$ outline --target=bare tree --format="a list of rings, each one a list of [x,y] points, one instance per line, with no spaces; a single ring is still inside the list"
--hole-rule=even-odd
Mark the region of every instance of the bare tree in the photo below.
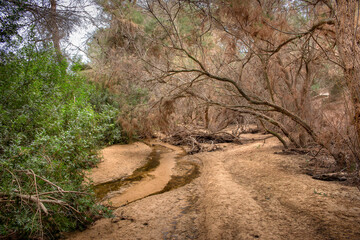
[[[52,42],[60,61],[62,58],[61,41],[67,38],[74,28],[74,27],[79,25],[84,17],[82,7],[88,2],[87,0],[73,1],[51,0],[10,0],[1,4],[5,15],[11,15],[11,12],[21,11],[17,19],[13,20],[22,28],[22,32],[29,33],[33,28],[37,34],[36,41],[39,42]]]
[[[174,86],[174,96],[184,95],[195,96],[209,104],[223,107],[240,113],[254,116],[267,124],[269,130],[287,147],[287,143],[282,137],[283,134],[294,146],[304,146],[312,141],[329,150],[341,166],[346,165],[344,155],[339,154],[340,144],[335,149],[333,143],[322,136],[322,126],[326,118],[321,109],[322,103],[314,98],[321,93],[311,90],[317,80],[326,66],[344,67],[335,48],[341,38],[334,29],[338,24],[333,11],[337,12],[336,8],[332,9],[330,3],[304,1],[304,3],[271,1],[229,2],[220,1],[187,3],[182,1],[146,1],[146,9],[167,37],[156,40],[170,53],[165,64],[147,62],[157,68],[153,73],[153,77]],[[182,26],[186,13],[194,24],[188,33]],[[203,90],[211,88],[226,98],[213,93],[208,97]],[[355,139],[341,139],[347,147],[353,146],[349,142],[357,144]],[[353,158],[358,158],[353,148],[349,151]],[[213,46],[209,48],[206,44],[211,38]],[[352,83],[351,92],[358,88]],[[355,23],[351,19],[343,22]],[[297,11],[299,20],[294,19]],[[351,24],[353,31],[356,24]],[[196,90],[197,85],[202,91]]]
[[[133,69],[137,69],[133,79],[146,79],[146,87],[153,89],[158,103],[166,105],[163,110],[172,117],[163,117],[167,123],[183,121],[188,123],[200,122],[204,128],[214,131],[223,127],[225,122],[232,123],[245,116],[249,116],[257,121],[265,130],[278,138],[284,146],[306,147],[314,143],[328,150],[336,160],[340,169],[359,164],[359,137],[356,110],[358,105],[357,54],[353,54],[357,49],[356,32],[357,28],[356,1],[307,1],[279,1],[275,0],[245,1],[212,1],[150,0],[127,3],[109,0],[104,7],[110,15],[111,26],[99,35],[97,52],[106,53],[103,58],[108,61],[101,69],[109,69],[109,79],[113,79],[117,74],[110,70],[123,65],[129,70],[128,60],[132,58]],[[129,5],[143,18],[142,22],[129,14],[126,9]],[[347,97],[346,91],[350,92],[351,98]],[[343,116],[339,120],[333,116]],[[172,111],[166,111],[170,106]]]

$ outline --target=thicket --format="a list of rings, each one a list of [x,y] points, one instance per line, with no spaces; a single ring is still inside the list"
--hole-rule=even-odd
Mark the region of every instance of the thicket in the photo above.
[[[120,4],[114,0],[98,2],[103,9],[107,27],[95,34],[89,49],[99,73],[109,87],[132,93],[130,86],[135,83],[147,90],[149,98],[143,112],[136,110],[126,123],[136,129],[147,124],[167,135],[192,135],[194,129],[202,128],[206,133],[217,134],[229,125],[236,127],[235,136],[241,130],[245,130],[248,123],[256,123],[260,128],[278,138],[285,148],[294,148],[314,149],[331,163],[325,172],[346,172],[358,182],[360,147],[360,100],[358,74],[360,74],[356,52],[360,51],[356,42],[356,0],[335,3],[321,1],[213,1],[209,4],[200,1],[147,1],[142,4],[127,0]]]
[[[54,50],[50,49],[36,50],[35,46],[28,46],[14,53],[3,54],[0,64],[0,196],[0,238],[26,238],[49,239],[56,238],[58,232],[79,229],[89,223],[100,214],[109,213],[103,207],[96,205],[93,193],[89,184],[84,184],[84,169],[94,166],[98,161],[97,151],[100,146],[125,141],[121,133],[121,126],[116,123],[119,107],[114,97],[104,89],[89,82],[78,74],[69,70],[66,62],[59,63]]]

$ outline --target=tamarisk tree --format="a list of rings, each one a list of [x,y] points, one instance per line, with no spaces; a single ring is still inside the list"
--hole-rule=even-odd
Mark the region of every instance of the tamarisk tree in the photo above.
[[[162,57],[158,58],[149,55],[142,45],[135,42],[133,44],[142,60],[149,65],[149,80],[154,80],[170,89],[167,97],[181,101],[185,98],[197,99],[207,106],[224,108],[242,115],[249,115],[258,120],[267,131],[277,137],[286,148],[290,146],[303,147],[315,143],[329,151],[335,159],[339,169],[357,169],[359,163],[359,97],[358,64],[357,17],[358,1],[234,1],[230,0],[198,1],[174,1],[148,0],[137,4],[146,17],[157,23],[153,30],[159,33],[155,36],[143,32],[143,36],[158,44]]]

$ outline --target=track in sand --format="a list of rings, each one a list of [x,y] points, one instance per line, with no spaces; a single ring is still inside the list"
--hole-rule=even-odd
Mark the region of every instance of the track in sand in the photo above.
[[[301,166],[307,163],[308,157],[299,155],[279,155],[273,153],[281,150],[281,146],[273,137],[264,141],[257,141],[245,145],[225,144],[220,144],[221,150],[213,152],[206,152],[184,157],[176,160],[176,164],[172,171],[172,175],[181,175],[187,172],[188,165],[180,163],[195,163],[200,166],[200,176],[185,186],[160,194],[150,196],[117,208],[114,212],[115,217],[110,219],[101,219],[96,222],[85,231],[70,234],[67,239],[205,239],[306,239],[310,240],[317,239],[360,239],[360,193],[357,188],[344,185],[338,182],[326,182],[315,180],[303,173]],[[124,164],[130,159],[123,159]]]

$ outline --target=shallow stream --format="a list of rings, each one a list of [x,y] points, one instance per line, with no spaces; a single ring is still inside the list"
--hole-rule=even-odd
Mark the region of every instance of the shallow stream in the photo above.
[[[198,176],[198,166],[191,163],[184,163],[191,166],[191,171],[188,171],[184,177],[185,181],[178,181],[179,177],[182,180],[182,176],[173,177],[173,170],[179,160],[187,154],[182,148],[162,143],[160,144],[150,144],[152,148],[152,151],[147,158],[147,163],[134,171],[132,175],[117,180],[96,185],[94,188],[97,199],[103,204],[113,207],[118,207],[154,194],[162,193],[190,182],[194,178]]]

